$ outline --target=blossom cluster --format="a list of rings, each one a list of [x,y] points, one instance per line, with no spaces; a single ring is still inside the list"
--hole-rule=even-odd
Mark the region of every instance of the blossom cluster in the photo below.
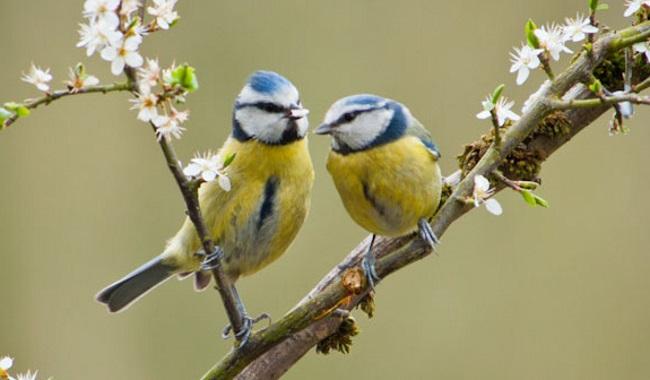
[[[565,45],[569,42],[579,42],[585,39],[588,34],[593,34],[598,32],[598,28],[592,25],[590,19],[579,14],[574,18],[565,18],[565,25],[552,24],[543,26],[534,30],[534,35],[537,40],[535,46],[531,46],[530,42],[527,44],[522,44],[520,48],[514,47],[514,53],[510,53],[512,66],[511,64],[510,72],[517,73],[516,83],[519,85],[523,84],[529,76],[530,71],[540,67],[542,54],[548,54],[553,60],[558,61],[561,53],[570,53],[574,52]]]
[[[167,69],[161,69],[157,59],[147,59],[147,65],[138,71],[139,93],[135,99],[130,100],[133,109],[138,111],[137,118],[144,122],[151,123],[155,126],[158,139],[180,138],[185,129],[182,125],[189,117],[189,111],[179,111],[171,103],[176,102],[182,102],[187,92],[193,91],[195,88],[182,83],[177,79],[193,74],[193,69],[187,65],[179,66],[173,65]]]
[[[140,17],[135,14],[141,5],[139,0],[85,0],[83,14],[88,23],[80,25],[80,40],[76,46],[84,47],[88,56],[92,56],[95,52],[99,52],[102,59],[111,62],[111,72],[115,75],[121,75],[126,66],[137,68],[143,65],[144,60],[138,51],[140,45],[147,34],[158,29],[168,29],[171,24],[178,19],[178,15],[174,8],[177,0],[154,0],[154,7],[148,7],[146,12],[155,17],[150,24],[143,26]]]

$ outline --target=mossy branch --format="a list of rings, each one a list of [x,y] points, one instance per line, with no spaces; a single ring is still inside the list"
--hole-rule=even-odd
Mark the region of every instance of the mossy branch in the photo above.
[[[534,158],[534,169],[518,176],[536,176],[539,165],[555,151],[610,108],[610,103],[621,99],[592,100],[593,95],[582,83],[587,81],[597,67],[613,54],[636,42],[646,40],[650,34],[650,22],[645,22],[621,31],[607,34],[594,41],[592,49],[582,52],[567,69],[555,77],[550,86],[543,87],[528,109],[517,123],[507,128],[498,147],[493,144],[494,138],[482,138],[470,146],[481,153],[476,161],[461,159],[461,171],[464,177],[442,206],[432,221],[432,227],[437,236],[441,237],[452,223],[474,207],[462,201],[472,193],[474,175],[489,176],[496,168],[507,174],[514,169],[506,167],[513,154]],[[281,319],[268,328],[253,335],[245,346],[231,351],[203,376],[204,380],[219,379],[252,379],[256,378],[277,379],[319,342],[335,333],[344,319],[338,309],[353,310],[370,293],[363,283],[363,289],[351,289],[342,279],[358,266],[369,242],[369,236],[324,277],[309,294]],[[382,278],[429,255],[431,250],[413,235],[394,239],[376,238],[373,251],[377,256],[376,272]],[[638,81],[637,90],[647,84],[646,75]],[[590,107],[583,105],[586,98]],[[529,180],[536,178],[519,178]]]

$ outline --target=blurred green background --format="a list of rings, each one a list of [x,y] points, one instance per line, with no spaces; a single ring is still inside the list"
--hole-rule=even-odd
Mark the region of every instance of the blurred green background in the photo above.
[[[605,116],[550,159],[542,171],[544,185],[538,193],[551,202],[551,209],[531,209],[512,191],[498,195],[506,214],[496,218],[479,209],[454,224],[444,238],[439,254],[396,274],[378,287],[376,318],[356,315],[362,331],[348,356],[309,354],[286,375],[286,379],[523,379],[650,379],[649,204],[645,201],[650,183],[648,110],[639,110],[628,136],[608,137]],[[226,320],[216,292],[193,293],[191,281],[166,283],[125,313],[110,316],[93,298],[98,290],[156,254],[180,224],[184,206],[149,128],[128,111],[127,94],[82,96],[58,101],[0,134],[0,354],[16,356],[16,370],[35,368],[56,379],[191,379],[199,377],[230,348],[218,335]],[[586,8],[586,0],[506,1],[211,1],[179,1],[180,23],[171,31],[146,38],[142,50],[147,57],[160,57],[162,65],[186,61],[197,67],[202,89],[188,98],[191,117],[185,137],[175,145],[185,163],[196,150],[216,149],[229,134],[232,101],[249,74],[256,69],[273,69],[289,77],[299,88],[316,126],[332,101],[352,93],[373,92],[401,100],[432,131],[443,152],[442,166],[446,174],[453,170],[460,148],[487,130],[489,124],[474,118],[485,95],[502,81],[518,107],[544,78],[536,72],[525,86],[515,87],[507,52],[522,40],[523,23],[531,16],[539,23],[558,21]],[[312,136],[310,146],[317,173],[311,213],[295,243],[283,258],[256,276],[239,281],[240,290],[252,315],[266,311],[279,318],[366,234],[347,217],[324,166],[329,139]],[[0,66],[0,100],[7,101],[36,96],[36,90],[18,79],[32,62],[52,68],[57,88],[67,76],[67,68],[81,60],[105,83],[113,80],[106,63],[75,48],[83,1],[5,0],[0,1],[0,32],[4,54]],[[615,28],[625,25],[622,1],[613,0],[604,20]]]

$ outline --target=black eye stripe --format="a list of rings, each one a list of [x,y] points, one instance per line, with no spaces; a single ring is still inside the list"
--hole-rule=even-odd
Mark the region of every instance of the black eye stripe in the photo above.
[[[255,103],[255,107],[269,113],[282,113],[286,112],[287,109],[284,107],[273,103],[267,102],[258,102],[260,103]]]
[[[274,103],[268,102],[256,102],[254,103],[240,103],[236,105],[236,109],[240,109],[248,107],[253,107],[269,113],[284,113],[288,111],[288,108]]]
[[[342,115],[337,119],[335,123],[332,124],[336,125],[339,125],[352,122],[354,120],[361,114],[373,110],[371,109],[368,109],[364,110],[359,110],[347,112]]]
[[[344,124],[349,123],[353,121],[360,115],[364,113],[375,111],[381,109],[389,109],[388,104],[373,108],[364,109],[352,111],[347,112],[340,116],[331,126],[338,126]]]

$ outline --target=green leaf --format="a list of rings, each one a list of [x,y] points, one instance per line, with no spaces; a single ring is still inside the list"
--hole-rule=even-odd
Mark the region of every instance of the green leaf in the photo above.
[[[609,5],[605,3],[601,3],[600,5],[599,3],[596,10],[599,11],[604,11],[609,9]]]
[[[520,191],[520,192],[525,202],[532,207],[540,206],[546,208],[550,207],[547,201],[541,197],[535,194],[532,191],[524,189]]]
[[[532,181],[517,181],[517,185],[522,188],[528,190],[534,190],[538,188],[539,187],[539,183]]]
[[[539,41],[537,37],[534,32],[537,28],[537,26],[533,21],[532,19],[529,19],[526,24],[525,27],[525,33],[528,44],[532,47],[536,49],[540,47]]]
[[[79,78],[85,78],[86,74],[85,73],[85,66],[82,64],[84,63],[77,63],[77,64],[74,71],[76,76]]]
[[[497,102],[501,96],[505,87],[505,85],[504,84],[500,84],[493,92],[492,97],[492,104],[497,104]]]
[[[599,80],[594,78],[593,82],[589,84],[588,88],[589,88],[590,91],[596,94],[599,94],[602,90],[602,84]]]
[[[521,190],[520,193],[526,203],[533,207],[537,205],[537,203],[534,196],[532,192],[528,190]]]
[[[0,124],[4,124],[5,121],[13,116],[13,113],[4,108],[0,107]],[[4,125],[0,125],[1,128]]]
[[[533,194],[536,204],[545,208],[548,208],[549,206],[548,202],[546,200],[535,194]]]
[[[223,168],[225,168],[229,166],[234,160],[236,156],[236,153],[231,153],[233,154],[228,155],[224,161],[223,166]]]
[[[30,115],[30,111],[27,107],[22,104],[14,102],[8,102],[4,104],[4,108],[11,111],[16,114],[20,117],[26,117]]]
[[[24,106],[21,106],[17,108],[16,112],[19,117],[26,117],[30,115],[31,113],[31,112],[28,108]]]
[[[199,86],[197,77],[195,73],[195,69],[187,64],[184,64],[174,69],[171,75],[171,85],[177,85],[190,92],[196,91]]]
[[[597,10],[599,4],[599,0],[589,0],[589,7],[591,11],[593,11]]]

